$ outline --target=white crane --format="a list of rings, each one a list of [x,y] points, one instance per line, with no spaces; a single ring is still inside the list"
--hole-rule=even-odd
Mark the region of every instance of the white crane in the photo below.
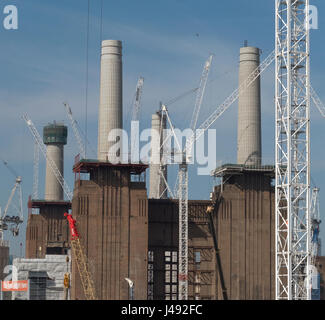
[[[72,111],[68,103],[66,102],[63,103],[63,104],[67,112],[67,114],[71,123],[72,128],[76,139],[78,144],[79,149],[81,158],[84,159],[86,158],[85,144],[83,142],[78,129],[77,127],[77,123],[73,116]]]
[[[315,266],[316,264],[316,259],[319,254],[320,250],[320,240],[319,236],[321,219],[320,221],[319,197],[319,193],[320,189],[316,187],[312,189],[311,206],[310,213],[311,241],[311,265]]]
[[[322,116],[323,117],[325,118],[325,107],[323,103],[315,91],[311,86],[310,89],[311,99],[313,100],[314,104],[317,108]]]
[[[39,182],[39,146],[37,142],[35,140],[34,145],[34,159],[33,178],[33,199],[38,199],[39,194],[38,190]]]
[[[275,4],[276,32],[275,50],[276,54],[275,73],[276,82],[275,89],[276,138],[275,159],[276,172],[275,191],[275,218],[276,255],[275,260],[276,270],[276,285],[275,292],[277,300],[311,300],[310,282],[311,252],[310,205],[310,79],[310,41],[308,24],[309,18],[309,0],[294,1],[290,0],[276,0]]]
[[[255,69],[245,81],[220,105],[214,111],[199,127],[195,134],[194,134],[187,140],[185,149],[182,152],[184,156],[185,163],[190,161],[189,160],[190,153],[187,152],[192,146],[195,141],[226,111],[238,98],[240,93],[244,92],[276,59],[275,49],[262,61],[259,67]],[[175,185],[174,195],[178,193],[179,202],[185,217],[188,216],[188,208],[186,199],[188,199],[188,179],[186,166],[180,167],[180,168],[178,179],[178,181],[181,175],[182,182]],[[311,96],[315,104],[323,116],[325,115],[325,107],[317,95],[314,89],[309,84]],[[173,130],[171,130],[176,140],[177,139]],[[184,294],[182,298],[187,299],[186,294]],[[165,144],[169,137],[162,143]],[[184,240],[184,248],[186,244]],[[187,290],[183,288],[184,292]],[[181,152],[180,148],[178,152]],[[186,232],[184,232],[185,236]]]
[[[8,225],[10,226],[10,230],[13,234],[13,236],[18,236],[19,232],[19,227],[22,222],[23,224],[23,216],[22,193],[21,185],[22,181],[22,178],[16,174],[16,172],[10,167],[6,161],[3,161],[4,164],[8,169],[15,177],[15,182],[14,186],[11,191],[10,195],[4,210],[2,214],[0,207],[0,241],[4,240],[3,239],[3,232],[8,229]]]
[[[179,252],[178,256],[179,262],[179,300],[188,300],[188,166],[186,156],[187,147],[190,155],[191,153],[192,145],[186,146],[182,156],[182,162],[179,166],[178,176],[179,184],[178,196],[179,200]],[[191,122],[191,128],[194,132],[197,123],[199,114],[202,104],[205,90],[213,56],[211,54],[204,66],[200,82],[199,89],[197,93],[195,105]]]
[[[136,88],[136,91],[133,104],[132,117],[132,121],[138,121],[139,119],[140,110],[142,94],[143,91],[144,79],[143,77],[140,77],[138,80]]]
[[[136,90],[133,103],[132,112],[132,116],[131,123],[134,122],[138,122],[139,120],[140,108],[144,82],[144,78],[142,77],[141,76],[138,80],[136,88]],[[135,147],[136,149],[136,145],[135,141],[136,137],[134,135],[130,141],[130,145],[129,152],[131,152],[131,156],[133,154],[134,150]]]
[[[182,154],[182,160],[179,166],[178,179],[178,183],[175,188],[177,191],[179,202],[179,300],[188,300],[188,163],[191,163],[191,152],[193,145],[211,126],[238,98],[240,93],[244,92],[272,63],[275,59],[273,51],[250,75],[223,103],[216,108],[216,109],[199,127],[186,141],[185,147],[183,150],[178,141],[166,107],[164,110],[166,112],[168,120],[172,129],[171,131],[174,136],[178,149],[178,153]],[[163,143],[162,148],[170,137],[169,135]],[[199,110],[201,108],[195,108],[195,110]],[[195,120],[196,115],[192,116]]]
[[[54,161],[47,155],[46,148],[39,133],[33,123],[31,119],[25,114],[23,117],[30,131],[33,136],[35,141],[39,146],[40,149],[47,161],[47,162],[50,166],[50,167],[56,178],[62,187],[64,192],[69,200],[70,202],[72,199],[72,192],[71,192],[69,187],[56,165]]]

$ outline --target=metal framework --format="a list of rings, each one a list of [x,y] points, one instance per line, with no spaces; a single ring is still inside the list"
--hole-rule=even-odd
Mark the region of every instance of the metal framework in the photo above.
[[[69,187],[56,165],[52,158],[51,158],[47,155],[46,148],[39,133],[33,123],[31,119],[25,114],[23,117],[28,127],[40,149],[46,159],[48,164],[49,164],[51,169],[58,181],[62,187],[64,192],[69,200],[71,201],[72,199],[72,192],[71,192]]]
[[[316,266],[316,259],[319,254],[320,254],[320,250],[321,242],[319,237],[321,220],[320,219],[319,198],[319,188],[315,187],[312,191],[311,204],[310,214],[311,240],[311,262],[310,262],[312,266]]]
[[[322,116],[323,117],[325,118],[325,106],[313,88],[310,85],[310,90],[311,98],[317,108]]]
[[[11,225],[10,230],[13,234],[13,236],[18,236],[19,232],[19,227],[22,222],[23,224],[23,214],[22,193],[21,184],[22,180],[21,177],[17,176],[15,182],[14,186],[11,191],[10,195],[3,213],[2,213],[0,207],[0,241],[4,240],[3,233],[6,230],[8,230],[8,225]]]
[[[168,112],[166,112],[167,118],[171,128],[171,133],[166,138],[162,144],[162,149],[172,134],[174,135],[179,151],[182,155],[182,162],[179,166],[179,170],[174,190],[174,194],[179,200],[179,222],[180,234],[182,237],[179,241],[179,252],[180,256],[179,263],[179,300],[187,300],[188,296],[188,259],[186,254],[181,253],[185,247],[188,248],[188,233],[186,237],[183,237],[181,231],[188,232],[188,163],[192,163],[191,158],[191,152],[193,145],[212,125],[225,111],[229,109],[232,104],[238,99],[239,95],[252,85],[257,78],[270,66],[275,59],[275,53],[273,50],[249,76],[221,105],[217,106],[215,110],[199,127],[187,140],[184,150],[182,150],[175,134]],[[167,108],[163,105],[164,111]],[[199,110],[196,107],[195,110]]]
[[[34,147],[34,159],[33,178],[33,199],[38,199],[39,193],[38,194],[39,178],[39,146],[37,142],[35,140]]]
[[[22,193],[21,182],[22,184],[22,179],[9,165],[6,161],[2,160],[7,169],[12,173],[15,178],[15,183],[12,189],[9,197],[3,212],[0,207],[0,242],[4,241],[3,235],[4,231],[8,230],[8,225],[10,226],[10,230],[14,236],[18,236],[19,232],[19,227],[22,222],[23,224],[23,212]]]
[[[82,159],[86,158],[86,154],[85,145],[82,141],[79,131],[77,127],[77,123],[73,116],[72,111],[68,103],[64,102],[64,107],[66,108],[67,114],[71,123],[72,128],[76,139],[79,147],[80,154]]]
[[[80,276],[81,281],[83,288],[86,300],[97,300],[96,296],[96,292],[94,282],[91,274],[89,270],[89,266],[88,261],[83,248],[80,241],[80,237],[76,225],[76,220],[74,220],[71,214],[65,213],[65,215],[69,223],[69,227],[71,236],[71,245],[73,250],[74,258],[76,262]]]
[[[310,257],[310,140],[310,73],[309,30],[307,23],[309,0],[275,0],[276,10],[275,76],[276,80],[275,90],[276,138],[275,154],[276,158],[276,209],[276,219],[275,223],[276,231],[275,242],[276,254],[275,260],[276,270],[276,300],[311,300],[311,292],[309,285]]]
[[[199,113],[202,105],[204,94],[206,87],[209,74],[211,67],[213,56],[214,55],[210,55],[208,59],[205,63],[200,81],[200,83],[196,97],[196,100],[194,109],[191,122],[190,127],[194,132],[195,128],[196,130]]]
[[[138,121],[139,119],[140,108],[144,82],[144,78],[142,77],[141,76],[138,80],[136,88],[136,91],[133,105],[132,116],[132,121]]]
[[[179,300],[188,300],[188,165],[185,160],[183,163],[179,165],[179,170],[178,174],[179,178],[179,189],[178,193],[179,201],[179,271],[178,269],[179,277]]]

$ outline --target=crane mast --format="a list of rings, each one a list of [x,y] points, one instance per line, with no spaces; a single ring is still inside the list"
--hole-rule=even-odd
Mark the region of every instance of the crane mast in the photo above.
[[[143,88],[144,82],[144,78],[142,77],[141,76],[138,80],[136,88],[136,91],[133,105],[132,116],[132,121],[138,121],[139,119],[140,108],[142,95]]]
[[[131,123],[134,122],[139,121],[140,108],[144,82],[144,78],[142,77],[140,77],[137,83],[135,95],[133,103],[132,116]],[[133,136],[129,143],[130,143],[129,151],[131,154],[131,163],[132,161],[132,156],[134,153],[136,146],[136,138],[137,137]]]
[[[38,195],[39,177],[39,146],[37,142],[35,140],[34,145],[34,159],[33,178],[33,199],[38,199]]]
[[[310,214],[311,240],[311,265],[315,267],[316,265],[316,259],[320,252],[320,241],[319,237],[320,227],[321,219],[320,221],[319,200],[319,188],[315,187],[312,191],[311,206]]]
[[[275,68],[276,82],[275,89],[276,139],[275,154],[276,162],[275,209],[276,219],[275,224],[276,228],[275,243],[276,255],[275,259],[276,271],[276,300],[311,300],[311,291],[309,287],[310,261],[310,144],[310,73],[309,28],[307,28],[309,0],[300,1],[286,0],[276,0],[276,28],[275,51],[276,63]]]
[[[191,156],[192,144],[188,147],[187,145],[182,155],[182,163],[179,164],[178,178],[179,184],[178,194],[179,200],[179,272],[179,300],[188,300],[188,169],[187,156]],[[199,114],[202,104],[213,56],[210,55],[204,66],[198,91],[196,97],[195,105],[190,126],[193,131],[195,130]]]
[[[95,288],[93,280],[88,266],[87,259],[80,241],[80,236],[76,226],[76,221],[71,214],[65,213],[64,215],[68,220],[71,237],[71,246],[73,250],[74,256],[80,276],[81,281],[83,288],[86,300],[96,300]]]
[[[77,127],[77,123],[73,116],[72,111],[68,103],[65,102],[63,103],[70,121],[71,123],[72,128],[78,144],[81,158],[86,158],[86,154],[85,145],[82,141],[79,131]]]

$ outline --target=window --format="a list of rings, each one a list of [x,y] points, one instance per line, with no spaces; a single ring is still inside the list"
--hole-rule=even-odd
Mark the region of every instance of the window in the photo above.
[[[178,282],[178,252],[176,251],[165,251],[165,299],[168,300],[177,300]]]
[[[201,258],[200,251],[196,251],[195,254],[195,263],[200,263],[201,262]]]
[[[194,254],[194,258],[195,266],[197,270],[200,269],[201,257],[201,252],[199,251],[195,251]]]
[[[45,277],[35,277],[33,276],[29,278],[30,282],[30,300],[46,300],[46,284],[47,278]]]

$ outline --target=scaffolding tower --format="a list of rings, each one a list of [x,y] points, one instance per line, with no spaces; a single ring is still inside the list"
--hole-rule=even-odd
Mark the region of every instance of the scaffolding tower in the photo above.
[[[276,69],[275,73],[276,81],[275,90],[276,130],[276,231],[276,241],[275,245],[276,251],[276,300],[311,300],[310,277],[310,181],[310,48],[308,20],[309,10],[309,0],[276,0],[276,41],[275,45],[276,55]]]

